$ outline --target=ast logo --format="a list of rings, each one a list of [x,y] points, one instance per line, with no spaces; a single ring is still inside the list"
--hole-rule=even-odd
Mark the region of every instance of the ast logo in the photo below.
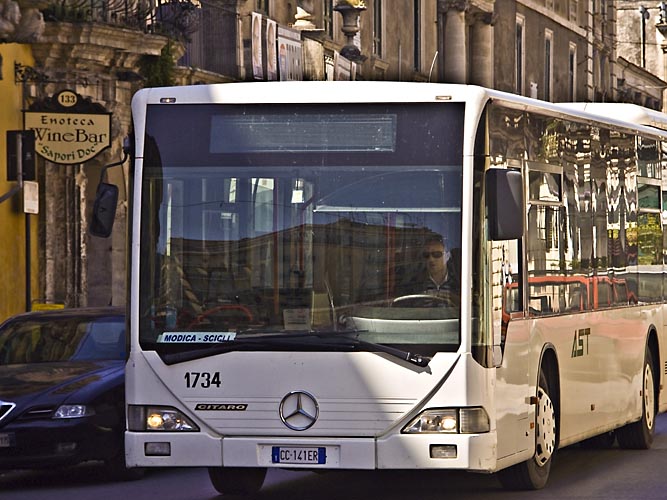
[[[572,352],[571,357],[578,357],[583,356],[588,354],[588,348],[589,344],[588,339],[590,335],[590,328],[575,330],[574,338],[572,348]]]

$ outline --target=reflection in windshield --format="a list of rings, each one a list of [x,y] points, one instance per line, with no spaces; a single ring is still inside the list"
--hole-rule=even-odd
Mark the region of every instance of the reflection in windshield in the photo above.
[[[154,338],[164,331],[208,331],[231,332],[251,328],[306,331],[341,327],[367,329],[373,341],[393,343],[435,343],[458,342],[458,323],[443,321],[457,319],[459,306],[456,252],[460,244],[460,196],[446,194],[460,186],[460,169],[406,171],[392,170],[359,176],[358,172],[305,170],[289,176],[269,177],[271,170],[256,171],[249,177],[232,177],[229,169],[202,168],[195,170],[176,169],[160,183],[151,183],[151,192],[163,192],[152,231],[154,254],[150,255],[155,294],[145,309]],[[451,285],[444,287],[429,274],[428,261],[438,260]]]
[[[412,106],[373,105],[314,108],[306,106],[279,106],[155,107],[150,109],[143,163],[140,274],[140,340],[152,348],[166,339],[195,339],[181,342],[202,343],[200,335],[167,336],[164,332],[210,332],[233,343],[233,334],[250,330],[278,333],[359,330],[366,342],[397,345],[404,344],[459,345],[462,152],[462,106],[416,104]],[[327,126],[333,112],[349,127]],[[285,138],[284,130],[299,130],[298,137]],[[345,134],[352,130],[362,130],[355,139]],[[377,139],[373,123],[384,130]],[[177,352],[176,341],[172,341],[168,352]]]

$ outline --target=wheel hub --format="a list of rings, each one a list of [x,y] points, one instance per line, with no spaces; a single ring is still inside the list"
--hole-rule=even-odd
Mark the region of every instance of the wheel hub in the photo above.
[[[544,466],[549,460],[555,450],[556,432],[556,421],[553,403],[549,396],[540,386],[538,389],[538,401],[536,421],[536,449],[534,459],[539,466]]]
[[[655,413],[655,404],[654,397],[655,397],[653,377],[651,367],[647,364],[644,370],[643,392],[646,424],[648,429],[653,429]]]

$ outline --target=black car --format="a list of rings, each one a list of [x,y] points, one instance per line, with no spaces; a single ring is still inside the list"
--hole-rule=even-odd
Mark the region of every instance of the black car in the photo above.
[[[102,460],[117,474],[127,477],[139,476],[141,471],[125,469],[123,440],[125,427],[124,406],[124,367],[126,358],[125,313],[123,308],[106,307],[100,308],[66,309],[44,312],[33,312],[14,316],[0,325],[0,469],[28,469],[71,465],[90,460]]]

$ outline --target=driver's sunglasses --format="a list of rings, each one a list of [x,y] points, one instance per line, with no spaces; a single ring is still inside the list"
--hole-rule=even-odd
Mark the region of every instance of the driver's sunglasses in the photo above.
[[[442,258],[442,257],[444,253],[443,251],[432,251],[430,252],[426,251],[422,253],[422,257],[426,259],[430,257],[436,259]]]

